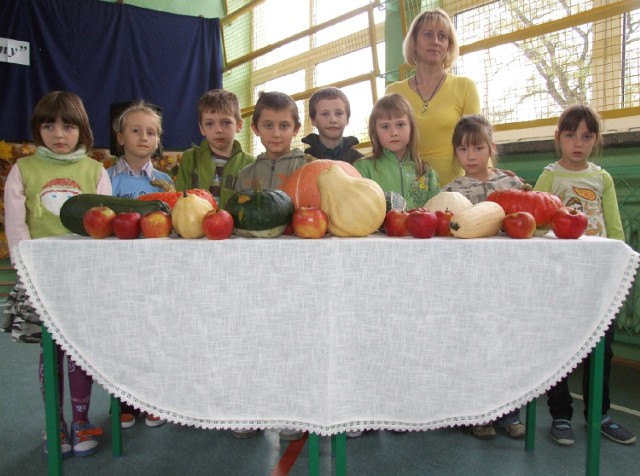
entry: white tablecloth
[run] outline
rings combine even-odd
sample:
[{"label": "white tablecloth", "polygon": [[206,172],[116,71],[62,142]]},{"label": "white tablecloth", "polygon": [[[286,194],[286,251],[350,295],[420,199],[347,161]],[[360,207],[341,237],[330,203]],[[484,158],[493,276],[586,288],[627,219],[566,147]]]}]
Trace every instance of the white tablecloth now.
[{"label": "white tablecloth", "polygon": [[354,429],[399,429],[420,430],[484,422],[528,403],[570,372],[597,343],[623,303],[639,263],[639,255],[621,241],[584,237],[577,240],[559,240],[552,236],[519,241],[500,237],[477,240],[392,238],[378,235],[360,239],[326,238],[321,240],[233,238],[221,241],[179,239],[97,240],[75,236],[20,242],[17,255],[18,274],[56,342],[113,395],[173,422],[205,428],[296,428],[326,435]]}]

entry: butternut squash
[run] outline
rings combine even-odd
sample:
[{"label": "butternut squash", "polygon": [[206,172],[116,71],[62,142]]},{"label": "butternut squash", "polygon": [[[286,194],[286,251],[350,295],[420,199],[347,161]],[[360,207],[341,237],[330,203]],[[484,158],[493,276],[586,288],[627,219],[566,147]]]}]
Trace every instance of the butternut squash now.
[{"label": "butternut squash", "polygon": [[502,221],[505,216],[505,212],[501,206],[489,201],[485,201],[476,204],[452,216],[450,226],[453,236],[461,238],[476,238],[495,236],[501,228]]},{"label": "butternut squash", "polygon": [[348,237],[363,237],[375,232],[383,223],[386,212],[386,202],[385,195],[382,189],[375,181],[360,177],[351,177],[338,166],[333,165],[328,169],[318,174],[317,183],[320,192],[321,208],[329,217],[328,230],[333,236]]}]

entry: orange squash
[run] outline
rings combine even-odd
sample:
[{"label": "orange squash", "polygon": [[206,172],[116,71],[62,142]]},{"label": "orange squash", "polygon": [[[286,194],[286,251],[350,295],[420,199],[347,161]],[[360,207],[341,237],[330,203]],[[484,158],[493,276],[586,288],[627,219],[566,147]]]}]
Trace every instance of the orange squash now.
[{"label": "orange squash", "polygon": [[316,208],[321,208],[321,203],[320,194],[317,183],[317,178],[320,173],[329,169],[332,165],[340,167],[347,175],[358,178],[362,176],[357,169],[347,162],[324,159],[318,159],[304,165],[291,174],[286,181],[282,184],[280,188],[287,193],[293,202],[295,209],[303,207]]},{"label": "orange squash", "polygon": [[[179,198],[183,197],[183,192],[179,191],[167,191],[163,192],[157,192],[144,195],[137,198],[140,200],[147,201],[160,200],[168,204],[172,211]],[[209,191],[202,189],[189,189],[186,194],[194,194],[206,200],[213,205],[214,208],[218,208],[216,201]]]}]

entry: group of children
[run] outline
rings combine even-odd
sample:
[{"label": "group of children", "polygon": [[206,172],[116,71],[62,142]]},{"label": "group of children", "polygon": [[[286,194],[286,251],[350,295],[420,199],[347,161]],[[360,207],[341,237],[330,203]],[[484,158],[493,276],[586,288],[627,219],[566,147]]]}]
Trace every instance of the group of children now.
[{"label": "group of children", "polygon": [[[385,192],[396,192],[405,198],[408,208],[421,207],[431,197],[443,190],[461,192],[474,203],[485,200],[493,190],[508,188],[521,188],[524,183],[512,173],[494,168],[497,156],[490,123],[481,115],[463,116],[454,130],[452,142],[455,158],[466,174],[441,187],[436,170],[420,160],[417,150],[419,139],[413,109],[404,97],[398,94],[383,96],[373,107],[369,120],[369,136],[372,146],[372,155],[364,158],[356,148],[357,138],[342,136],[350,117],[350,104],[344,93],[336,88],[323,88],[312,94],[309,103],[310,117],[318,132],[301,139],[310,146],[304,151],[290,147],[301,126],[297,105],[289,95],[279,92],[260,93],[251,120],[251,128],[266,150],[255,158],[243,151],[235,136],[243,126],[237,97],[227,90],[212,90],[203,95],[198,103],[198,123],[204,141],[184,153],[176,178],[175,189],[202,188],[210,190],[222,208],[234,192],[250,188],[258,181],[265,188],[278,188],[295,170],[314,159],[342,160],[352,164],[362,175],[377,182]],[[39,101],[32,116],[31,126],[37,151],[35,155],[19,160],[8,176],[5,187],[6,232],[10,247],[25,239],[67,234],[59,219],[60,201],[46,199],[47,188],[62,180],[66,194],[97,193],[136,198],[144,194],[162,190],[158,181],[173,182],[170,176],[153,168],[151,158],[159,148],[162,131],[161,117],[155,109],[142,102],[131,105],[113,123],[122,155],[114,166],[105,171],[100,164],[86,156],[94,142],[87,115],[79,96],[66,92],[51,92]],[[592,152],[598,149],[601,139],[598,115],[587,106],[571,106],[560,117],[555,135],[559,160],[545,169],[534,188],[555,193],[568,205],[580,208],[588,214],[591,234],[624,240],[613,184],[610,175],[589,161]],[[62,410],[63,378],[60,385],[62,454],[82,456],[97,452],[100,429],[89,423],[88,414],[92,381],[84,371],[68,359],[68,375],[73,413],[70,433]],[[27,301],[19,282],[10,297],[1,328],[21,342],[41,342],[40,319]],[[571,395],[565,378],[548,393],[552,418],[551,435],[560,444],[573,444]],[[606,337],[605,380],[602,433],[620,443],[632,443],[636,436],[607,417],[610,402],[607,382],[611,363],[612,327]],[[500,418],[498,423],[511,437],[522,438],[526,431],[516,411]],[[128,427],[135,423],[136,408],[123,406],[121,426]],[[493,424],[470,428],[478,438],[492,438],[495,434]],[[575,184],[593,191],[593,200],[572,192]],[[300,439],[303,432],[282,429],[281,439]],[[160,426],[166,421],[153,415],[144,415],[147,426]],[[254,435],[255,430],[232,430],[233,437],[244,438]],[[58,357],[61,365],[64,354],[59,350]]]}]

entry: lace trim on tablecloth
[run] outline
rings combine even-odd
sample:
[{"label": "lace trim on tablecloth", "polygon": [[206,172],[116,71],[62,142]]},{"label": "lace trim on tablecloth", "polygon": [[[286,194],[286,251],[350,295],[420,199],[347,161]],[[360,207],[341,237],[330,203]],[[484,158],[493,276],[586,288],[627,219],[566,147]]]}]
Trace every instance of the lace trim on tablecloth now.
[{"label": "lace trim on tablecloth", "polygon": [[587,340],[560,369],[545,382],[517,399],[490,412],[477,415],[451,417],[423,423],[382,420],[365,420],[351,421],[333,425],[323,425],[306,422],[289,420],[263,420],[259,419],[243,420],[221,420],[205,418],[194,418],[161,409],[130,394],[113,385],[82,357],[66,339],[51,318],[38,294],[19,253],[16,253],[16,265],[17,273],[25,287],[26,293],[32,305],[43,321],[55,342],[100,385],[111,395],[141,410],[163,418],[170,422],[205,429],[288,429],[306,431],[324,436],[359,430],[383,430],[420,431],[451,427],[483,424],[493,421],[506,414],[524,406],[546,392],[573,371],[596,346],[617,315],[632,287],[637,270],[640,265],[640,254],[634,252],[630,257],[617,291],[605,314]]}]

